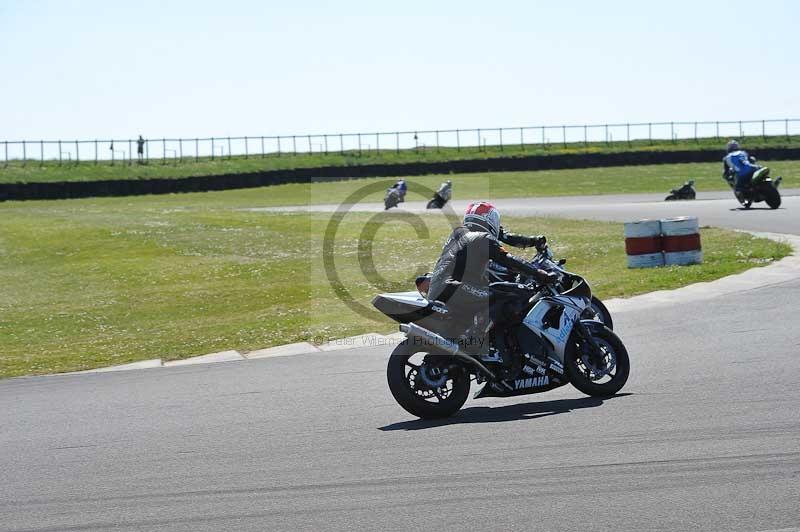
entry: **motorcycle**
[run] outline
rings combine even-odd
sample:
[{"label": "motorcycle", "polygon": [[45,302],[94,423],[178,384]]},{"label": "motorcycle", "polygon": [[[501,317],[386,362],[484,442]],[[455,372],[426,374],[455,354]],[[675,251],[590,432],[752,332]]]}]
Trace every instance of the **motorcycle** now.
[{"label": "motorcycle", "polygon": [[391,187],[387,189],[384,199],[385,210],[388,210],[393,207],[396,207],[399,203],[404,201],[403,195],[399,188]]},{"label": "motorcycle", "polygon": [[[754,173],[750,183],[747,186],[741,195],[736,195],[737,199],[745,209],[749,209],[753,203],[765,201],[771,209],[777,209],[781,204],[781,197],[778,189],[783,177],[778,177],[773,181],[769,174],[769,169],[764,166]],[[732,190],[735,190],[736,175],[734,170],[730,169],[722,175]],[[750,161],[756,161],[752,157]]]},{"label": "motorcycle", "polygon": [[[529,261],[530,265],[543,270],[556,273],[557,279],[553,285],[554,290],[559,293],[564,292],[572,287],[570,282],[573,278],[563,267],[566,262],[564,258],[555,260],[553,254],[546,242],[536,247],[538,253]],[[592,294],[589,306],[582,312],[581,319],[588,320],[595,320],[600,322],[610,329],[613,329],[613,320],[607,308],[600,299]],[[534,279],[529,279],[510,271],[501,265],[491,261],[487,270],[490,280],[494,282],[510,282],[533,283]]]},{"label": "motorcycle", "polygon": [[435,193],[433,197],[427,204],[427,209],[432,209],[436,208],[441,209],[451,198],[452,188],[451,181],[449,180],[446,182],[441,184],[439,190]]},{"label": "motorcycle", "polygon": [[400,329],[407,337],[394,350],[387,364],[387,381],[393,397],[407,412],[424,419],[443,418],[456,413],[467,400],[472,379],[482,386],[473,398],[504,397],[540,393],[570,384],[587,395],[605,397],[614,395],[626,384],[630,370],[629,356],[623,343],[613,331],[597,321],[580,319],[590,304],[592,295],[588,283],[579,276],[565,272],[572,288],[560,294],[552,287],[503,282],[490,285],[502,302],[502,326],[495,326],[491,333],[473,343],[471,338],[451,338],[458,325],[445,304],[430,301],[415,292],[380,294],[373,299],[373,305],[384,314],[400,323]]},{"label": "motorcycle", "polygon": [[669,195],[665,197],[665,201],[684,200],[694,200],[696,197],[696,192],[693,187],[694,183],[694,180],[689,180],[683,184],[683,186],[677,189],[672,189]]}]

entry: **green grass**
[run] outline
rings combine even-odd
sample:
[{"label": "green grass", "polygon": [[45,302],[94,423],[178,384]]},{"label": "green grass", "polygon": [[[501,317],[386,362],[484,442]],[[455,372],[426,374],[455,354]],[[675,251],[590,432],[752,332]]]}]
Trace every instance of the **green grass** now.
[{"label": "green grass", "polygon": [[[392,322],[377,315],[369,319],[354,313],[339,301],[327,283],[320,257],[328,216],[321,214],[279,214],[240,210],[261,203],[269,189],[215,193],[0,204],[0,377],[79,370],[152,358],[176,359],[227,349],[248,350],[316,338],[337,338],[369,331],[392,331]],[[516,231],[547,234],[558,256],[568,257],[570,268],[587,276],[599,297],[625,296],[712,279],[768,263],[789,253],[788,246],[718,229],[703,229],[704,265],[640,270],[627,270],[621,224],[522,218],[505,220]],[[339,275],[356,300],[366,305],[376,292],[409,290],[414,274],[431,268],[450,229],[440,213],[424,216],[428,234],[419,239],[408,223],[414,216],[395,211],[386,225],[366,213],[345,216],[333,250]],[[359,256],[365,251],[357,239],[366,226],[376,231],[373,243],[376,270],[386,281],[374,287],[360,271]]]},{"label": "green grass", "polygon": [[[6,165],[0,162],[0,183],[26,182],[89,181],[108,179],[135,179],[181,177],[252,172],[268,170],[328,166],[348,166],[379,163],[403,163],[419,161],[427,162],[497,157],[578,153],[610,153],[653,150],[664,151],[706,149],[722,149],[725,139],[703,138],[696,140],[682,140],[671,142],[667,140],[600,143],[585,143],[508,145],[501,150],[499,146],[490,146],[483,148],[425,148],[395,151],[389,148],[381,151],[353,151],[289,155],[237,156],[228,159],[216,159],[186,157],[182,161],[153,159],[147,164],[123,164],[118,161],[113,167],[109,161],[84,161],[78,164],[48,160],[12,160]],[[760,147],[800,147],[800,136],[757,136],[741,140],[748,150],[757,154]],[[38,153],[39,147],[35,142],[29,145],[29,154]],[[93,154],[93,150],[83,148],[85,157]],[[186,153],[194,149],[192,143],[186,147]]]},{"label": "green grass", "polygon": [[[730,190],[721,176],[721,163],[690,163],[688,164],[658,165],[541,171],[419,176],[409,178],[409,201],[429,199],[427,190],[436,190],[444,179],[453,179],[453,199],[466,199],[636,193],[657,192],[666,195],[671,189],[680,185],[687,179],[695,179],[697,191]],[[383,202],[384,187],[376,185],[393,183],[395,179],[379,178],[365,178],[343,181],[280,185],[254,189],[241,189],[209,194],[206,200],[220,206],[238,204],[252,207],[342,203],[353,193],[373,187],[377,189],[364,197],[362,201]],[[778,161],[769,164],[773,176],[784,175],[783,188],[796,187],[799,182],[796,176],[800,176],[800,161]],[[163,196],[152,196],[148,201],[158,204],[163,201]]]}]

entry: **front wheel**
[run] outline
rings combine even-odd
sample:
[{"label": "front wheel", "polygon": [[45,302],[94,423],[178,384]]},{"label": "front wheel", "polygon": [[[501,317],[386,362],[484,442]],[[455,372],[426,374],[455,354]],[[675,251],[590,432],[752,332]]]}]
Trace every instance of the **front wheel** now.
[{"label": "front wheel", "polygon": [[781,203],[781,198],[780,194],[776,188],[770,183],[763,187],[763,194],[765,198],[765,201],[771,209],[776,209],[780,207]]},{"label": "front wheel", "polygon": [[592,296],[590,306],[585,309],[581,315],[581,319],[586,319],[598,321],[605,325],[608,328],[613,330],[613,321],[609,311],[603,303],[596,296]]},{"label": "front wheel", "polygon": [[420,350],[420,346],[415,346],[404,343],[397,346],[390,357],[387,367],[387,380],[391,393],[400,406],[413,415],[425,419],[433,419],[447,417],[457,412],[467,400],[470,388],[470,374],[465,370],[457,366],[452,366],[450,357],[430,354]]},{"label": "front wheel", "polygon": [[607,397],[616,394],[626,384],[630,370],[630,363],[627,351],[624,345],[617,335],[610,329],[598,324],[585,326],[580,324],[586,334],[591,334],[600,351],[595,351],[577,330],[573,330],[565,350],[565,369],[571,383],[580,391],[591,396]]}]

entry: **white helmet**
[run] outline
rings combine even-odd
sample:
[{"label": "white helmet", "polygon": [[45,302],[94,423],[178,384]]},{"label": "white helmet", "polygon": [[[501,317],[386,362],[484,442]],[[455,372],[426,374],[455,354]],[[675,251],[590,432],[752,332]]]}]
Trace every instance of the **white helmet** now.
[{"label": "white helmet", "polygon": [[731,153],[731,152],[740,150],[740,146],[737,140],[732,139],[727,143],[726,147],[727,153]]},{"label": "white helmet", "polygon": [[500,228],[500,213],[492,204],[484,201],[470,203],[466,210],[463,221],[464,226],[473,231],[478,231],[487,232],[495,238],[499,238]]}]

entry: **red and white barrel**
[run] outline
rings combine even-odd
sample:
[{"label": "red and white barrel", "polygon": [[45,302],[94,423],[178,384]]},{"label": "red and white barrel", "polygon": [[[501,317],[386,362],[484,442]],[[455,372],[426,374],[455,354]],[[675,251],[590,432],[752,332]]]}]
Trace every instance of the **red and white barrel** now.
[{"label": "red and white barrel", "polygon": [[624,224],[625,245],[629,268],[641,268],[663,266],[665,261],[662,253],[661,236],[661,220],[642,220],[633,222],[628,222]]},{"label": "red and white barrel", "polygon": [[665,265],[686,265],[702,263],[702,253],[698,219],[694,217],[679,217],[660,220],[663,237],[662,243],[664,254]]}]

